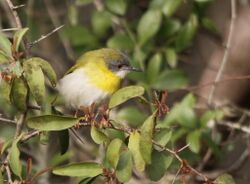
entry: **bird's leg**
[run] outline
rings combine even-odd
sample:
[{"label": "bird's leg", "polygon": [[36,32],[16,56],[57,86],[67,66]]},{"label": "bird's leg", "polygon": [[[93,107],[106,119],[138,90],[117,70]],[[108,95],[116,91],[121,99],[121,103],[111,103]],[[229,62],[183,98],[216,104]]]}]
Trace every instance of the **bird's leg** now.
[{"label": "bird's leg", "polygon": [[93,103],[88,107],[81,106],[80,108],[84,113],[85,121],[92,122],[93,122],[95,118],[94,119],[95,115],[95,103]]},{"label": "bird's leg", "polygon": [[[74,117],[75,118],[79,117],[78,116],[79,109],[78,108],[75,112]],[[75,129],[79,129],[80,127],[80,123],[79,122],[75,125],[74,126]]]},{"label": "bird's leg", "polygon": [[78,109],[75,111],[74,118],[77,118],[78,117],[78,113],[79,109]]},{"label": "bird's leg", "polygon": [[110,127],[109,116],[109,110],[107,104],[105,104],[99,109],[100,115],[101,113],[101,117],[100,126],[103,127]]}]

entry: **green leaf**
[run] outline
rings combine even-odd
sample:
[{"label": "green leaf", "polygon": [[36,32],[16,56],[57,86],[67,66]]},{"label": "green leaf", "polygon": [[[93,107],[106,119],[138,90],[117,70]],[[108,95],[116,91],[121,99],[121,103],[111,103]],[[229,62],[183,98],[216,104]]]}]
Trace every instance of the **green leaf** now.
[{"label": "green leaf", "polygon": [[92,16],[91,19],[92,26],[94,33],[101,37],[102,36],[104,36],[107,32],[110,27],[111,27],[112,23],[112,17],[110,13],[106,11],[95,11]]},{"label": "green leaf", "polygon": [[12,145],[13,141],[13,139],[8,139],[10,140],[5,141],[1,149],[0,155],[1,155]]},{"label": "green leaf", "polygon": [[22,168],[20,157],[20,152],[17,145],[21,138],[22,138],[23,134],[20,135],[20,136],[13,141],[12,146],[10,151],[10,155],[9,160],[10,167],[14,174],[18,176],[20,178],[21,178]]},{"label": "green leaf", "polygon": [[195,0],[196,2],[201,3],[210,2],[214,0]]},{"label": "green leaf", "polygon": [[115,139],[111,141],[107,149],[106,157],[108,162],[109,162],[114,169],[115,169],[118,163],[119,158],[120,154],[120,150],[123,143],[120,139]]},{"label": "green leaf", "polygon": [[23,68],[25,72],[25,77],[27,81],[28,85],[30,89],[31,94],[33,95],[36,101],[39,105],[42,105],[45,99],[45,82],[44,75],[41,68],[39,66],[28,62],[29,63],[24,62]]},{"label": "green leaf", "polygon": [[65,130],[62,130],[58,132],[59,136],[59,140],[60,146],[61,155],[62,155],[67,152],[67,151],[69,147],[69,132],[66,128]]},{"label": "green leaf", "polygon": [[161,35],[167,38],[169,38],[176,34],[179,30],[181,28],[181,24],[179,20],[172,19],[168,19],[164,21],[163,24],[162,29],[161,27],[160,33]]},{"label": "green leaf", "polygon": [[18,62],[13,62],[9,65],[9,69],[17,78],[21,77],[21,76],[23,73],[23,69],[20,63],[21,62],[16,61]]},{"label": "green leaf", "polygon": [[192,128],[191,129],[196,127],[197,125],[197,117],[193,109],[191,108],[193,107],[184,106],[180,106],[180,116],[177,117],[177,119],[178,123],[184,127],[188,128]]},{"label": "green leaf", "polygon": [[187,137],[187,141],[186,139],[187,144],[189,144],[189,148],[195,153],[198,153],[200,150],[200,144],[201,132],[200,130],[197,130],[190,132]]},{"label": "green leaf", "polygon": [[37,130],[46,131],[55,131],[67,129],[75,125],[79,122],[79,119],[71,117],[54,115],[44,115],[42,116],[38,116],[29,118],[27,121],[28,128],[29,127]]},{"label": "green leaf", "polygon": [[128,147],[132,154],[133,160],[135,164],[135,168],[140,171],[144,171],[145,167],[145,163],[144,159],[140,150],[140,143],[141,135],[137,132],[139,131],[136,131],[132,133],[129,138]]},{"label": "green leaf", "polygon": [[4,51],[5,54],[10,57],[12,54],[11,47],[11,43],[7,37],[1,32],[0,33],[0,50]]},{"label": "green leaf", "polygon": [[165,52],[166,59],[168,63],[171,68],[176,68],[177,64],[177,57],[178,57],[176,53],[175,49],[171,48],[167,48]]},{"label": "green leaf", "polygon": [[154,10],[148,10],[146,13],[145,12],[139,22],[137,29],[137,31],[139,39],[139,44],[142,45],[145,43],[157,33],[160,27],[161,23],[162,15],[160,11]]},{"label": "green leaf", "polygon": [[118,33],[116,34],[107,41],[107,46],[110,48],[114,48],[124,50],[132,50],[134,46],[133,42],[132,41],[126,34],[122,33]]},{"label": "green leaf", "polygon": [[119,111],[116,116],[116,118],[119,120],[116,122],[125,122],[131,126],[133,127],[137,127],[141,125],[145,120],[147,116],[146,115],[146,114],[141,112],[138,108],[133,106],[128,106],[130,107],[125,107],[119,110]]},{"label": "green leaf", "polygon": [[35,66],[39,66],[42,70],[43,72],[48,78],[53,87],[55,87],[57,82],[57,77],[55,72],[51,65],[50,66],[49,62],[41,58],[37,57],[34,57],[29,59],[24,62],[24,65]]},{"label": "green leaf", "polygon": [[218,30],[214,23],[211,19],[205,17],[201,19],[201,23],[204,28],[212,32],[213,33],[218,34],[219,31]]},{"label": "green leaf", "polygon": [[[92,46],[91,47],[96,45],[97,39],[95,35],[91,32],[87,28],[80,25],[76,25],[78,26],[71,26],[65,27],[65,35],[69,40],[73,46],[77,47],[84,46]],[[82,50],[81,51],[82,53]]]},{"label": "green leaf", "polygon": [[110,109],[121,104],[130,99],[133,98],[140,96],[144,94],[144,88],[140,86],[129,86],[120,89],[113,94],[109,102],[109,107]]},{"label": "green leaf", "polygon": [[182,1],[183,0],[166,0],[164,5],[163,6],[162,10],[164,15],[168,16],[168,17],[173,15],[176,11],[179,6],[181,5]]},{"label": "green leaf", "polygon": [[151,162],[152,144],[153,132],[155,123],[156,113],[156,112],[154,113],[146,119],[141,128],[140,127],[141,132],[140,141],[140,151],[142,155],[142,156],[146,163],[150,164]]},{"label": "green leaf", "polygon": [[92,184],[93,182],[98,176],[94,177],[88,177],[81,180],[78,184]]},{"label": "green leaf", "polygon": [[15,32],[13,39],[13,47],[14,51],[18,51],[19,49],[20,44],[23,38],[23,37],[29,29],[30,28],[22,28]]},{"label": "green leaf", "polygon": [[197,118],[195,113],[193,109],[194,106],[196,101],[193,95],[190,93],[184,97],[181,103],[175,105],[166,117],[161,123],[157,125],[157,128],[167,128],[173,123],[180,123],[183,127],[190,128],[195,128],[197,122]]},{"label": "green leaf", "polygon": [[160,129],[160,131],[155,133],[154,140],[155,142],[159,144],[163,147],[165,147],[170,140],[172,136],[172,131],[168,129]]},{"label": "green leaf", "polygon": [[221,110],[210,110],[208,111],[207,111],[202,115],[200,119],[200,123],[202,127],[206,127],[208,121],[212,120],[213,119],[219,120],[223,118],[224,114],[225,113]]},{"label": "green leaf", "polygon": [[152,86],[154,88],[158,90],[164,90],[173,91],[177,89],[185,86],[186,84],[187,86],[188,81],[187,77],[182,71],[178,70],[165,70],[165,71],[161,73],[156,81]]},{"label": "green leaf", "polygon": [[91,136],[93,140],[96,144],[101,144],[105,142],[107,142],[108,138],[107,139],[106,133],[105,135],[102,131],[98,130],[95,126],[92,126],[91,129]]},{"label": "green leaf", "polygon": [[176,49],[177,51],[181,51],[185,49],[189,46],[190,46],[192,40],[197,30],[198,24],[197,16],[195,15],[191,15],[189,19],[186,23],[181,29],[177,37],[176,42]]},{"label": "green leaf", "polygon": [[102,174],[102,167],[100,164],[91,162],[87,162],[83,163],[74,163],[66,165],[53,169],[52,173],[58,175],[66,176],[79,177],[94,177],[98,175]]},{"label": "green leaf", "polygon": [[156,53],[150,60],[147,67],[147,80],[149,84],[153,84],[157,79],[157,77],[159,74],[161,67],[162,59],[162,55],[160,53]]},{"label": "green leaf", "polygon": [[157,181],[161,179],[164,175],[171,164],[173,160],[173,157],[170,155],[166,154],[163,152],[158,152],[154,150],[152,154],[152,163],[146,167],[146,172],[150,179],[154,181]]},{"label": "green leaf", "polygon": [[8,63],[10,59],[9,58],[1,49],[0,51],[0,64]]},{"label": "green leaf", "polygon": [[129,181],[132,175],[132,165],[133,167],[132,160],[132,155],[130,151],[128,150],[123,152],[122,152],[120,156],[118,164],[116,170],[116,175],[119,181],[123,183]]},{"label": "green leaf", "polygon": [[216,184],[235,184],[235,182],[232,176],[226,173],[224,174],[223,174],[216,178],[217,179],[213,182]]},{"label": "green leaf", "polygon": [[26,84],[22,78],[14,78],[13,82],[12,83],[10,94],[10,99],[12,103],[17,109],[21,111],[25,111],[27,109],[27,105],[26,105],[28,90]]},{"label": "green leaf", "polygon": [[78,7],[74,4],[72,3],[68,8],[68,18],[70,25],[73,25],[74,26],[78,24],[78,15],[79,17]]},{"label": "green leaf", "polygon": [[107,7],[110,11],[119,15],[124,15],[126,12],[127,5],[125,0],[106,0],[105,3]]},{"label": "green leaf", "polygon": [[89,4],[93,2],[95,0],[76,0],[76,2],[75,2],[77,6],[81,6]]},{"label": "green leaf", "polygon": [[0,184],[4,184],[4,179],[3,178],[2,171],[0,169]]}]

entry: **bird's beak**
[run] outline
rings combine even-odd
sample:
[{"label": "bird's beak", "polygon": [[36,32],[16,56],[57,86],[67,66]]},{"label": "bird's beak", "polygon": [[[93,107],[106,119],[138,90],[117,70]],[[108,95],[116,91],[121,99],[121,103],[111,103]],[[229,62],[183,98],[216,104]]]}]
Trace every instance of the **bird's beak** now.
[{"label": "bird's beak", "polygon": [[142,70],[141,69],[130,66],[126,66],[128,67],[124,68],[124,70],[132,71],[137,72],[142,72]]}]

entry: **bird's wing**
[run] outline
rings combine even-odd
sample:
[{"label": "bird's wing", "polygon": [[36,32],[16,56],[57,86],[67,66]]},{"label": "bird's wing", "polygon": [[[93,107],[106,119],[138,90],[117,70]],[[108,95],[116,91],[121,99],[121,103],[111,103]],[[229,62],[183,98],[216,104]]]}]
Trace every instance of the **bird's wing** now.
[{"label": "bird's wing", "polygon": [[71,73],[77,69],[85,65],[88,61],[89,60],[85,57],[83,56],[85,55],[82,56],[78,59],[76,64],[71,67],[65,74],[66,75]]}]

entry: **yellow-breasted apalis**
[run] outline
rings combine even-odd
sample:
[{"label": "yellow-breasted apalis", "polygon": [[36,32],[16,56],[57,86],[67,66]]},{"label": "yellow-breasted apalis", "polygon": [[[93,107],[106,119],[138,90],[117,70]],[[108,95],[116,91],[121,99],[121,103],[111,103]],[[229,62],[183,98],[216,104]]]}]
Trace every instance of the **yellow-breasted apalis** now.
[{"label": "yellow-breasted apalis", "polygon": [[74,109],[78,109],[82,107],[87,107],[93,104],[97,104],[101,102],[112,95],[116,91],[119,89],[121,81],[125,77],[128,72],[133,71],[137,71],[137,69],[131,67],[127,55],[118,50],[109,48],[104,48],[95,50],[84,53],[77,61],[77,63],[69,69],[69,70],[59,82],[57,88],[67,104]]}]

